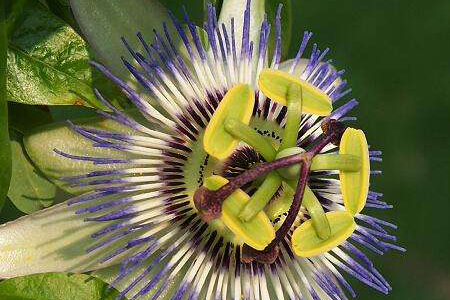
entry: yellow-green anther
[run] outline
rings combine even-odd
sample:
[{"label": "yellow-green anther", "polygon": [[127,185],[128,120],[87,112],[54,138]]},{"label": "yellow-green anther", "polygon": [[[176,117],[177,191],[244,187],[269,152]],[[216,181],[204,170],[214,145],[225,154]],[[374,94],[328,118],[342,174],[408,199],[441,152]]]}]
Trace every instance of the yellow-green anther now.
[{"label": "yellow-green anther", "polygon": [[339,170],[349,172],[355,172],[360,170],[362,165],[361,158],[358,156],[350,154],[318,154],[312,159],[311,170]]},{"label": "yellow-green anther", "polygon": [[286,99],[287,99],[287,118],[284,132],[282,141],[278,151],[281,151],[288,148],[296,146],[299,129],[300,127],[302,111],[302,91],[301,86],[294,84],[288,87]]},{"label": "yellow-green anther", "polygon": [[[281,168],[277,170],[278,172],[283,178],[288,179],[298,179],[300,172],[300,168],[301,170],[300,164],[294,164],[289,166]],[[305,151],[304,149],[297,147],[290,147],[292,148],[288,148],[281,151],[276,155],[276,159],[278,159],[292,155],[302,153],[306,152]]]},{"label": "yellow-green anther", "polygon": [[245,124],[249,123],[253,109],[254,103],[254,92],[248,84],[240,84],[233,87],[226,93],[212,117],[206,128],[204,135],[203,144],[205,151],[212,156],[221,160],[227,158],[233,151],[238,144],[239,140],[225,130],[225,120],[232,118],[239,120]]},{"label": "yellow-green anther", "polygon": [[302,108],[303,112],[324,116],[329,115],[332,110],[332,102],[330,97],[323,91],[311,84],[289,73],[278,70],[270,69],[263,69],[259,76],[258,85],[261,91],[269,98],[284,105],[288,105],[288,98],[287,100],[288,91],[293,84],[299,86],[302,92]]},{"label": "yellow-green anther", "polygon": [[348,238],[349,238],[356,228],[356,224],[353,217],[349,212],[343,211],[334,211],[325,213],[331,228],[331,233],[328,239],[322,240],[317,234],[314,228],[312,219],[301,224],[294,232],[291,240],[293,249],[295,254],[301,257],[312,257],[326,252],[334,248],[339,245]]},{"label": "yellow-green anther", "polygon": [[369,154],[367,142],[363,131],[351,128],[347,128],[342,137],[340,142],[339,151],[340,155],[349,154],[354,155],[360,158],[361,162],[361,166],[359,170],[355,171],[351,171],[341,170],[339,175],[344,204],[347,211],[348,211],[354,215],[360,212],[365,206],[369,188],[370,167]]},{"label": "yellow-green anther", "polygon": [[251,197],[242,210],[239,214],[239,218],[244,221],[249,221],[255,217],[259,212],[263,210],[278,190],[282,183],[282,179],[276,171],[272,171],[274,172],[269,173],[263,182],[256,191]]},{"label": "yellow-green anther", "polygon": [[234,137],[243,141],[251,146],[259,153],[263,156],[266,161],[272,161],[276,155],[276,151],[273,147],[268,140],[267,140],[248,125],[234,118],[227,118],[224,123],[226,131]]},{"label": "yellow-green anther", "polygon": [[[260,211],[255,218],[252,219],[248,222],[243,222],[239,219],[238,215],[245,204],[249,200],[249,196],[241,189],[236,189],[222,204],[222,210],[220,219],[230,231],[236,235],[236,239],[244,243],[257,250],[263,250],[275,237],[275,231],[270,221],[264,212]],[[228,180],[220,176],[215,175],[205,178],[204,185],[207,189],[215,191],[224,185],[228,183]],[[217,219],[215,221],[217,224]]]},{"label": "yellow-green anther", "polygon": [[326,216],[322,205],[309,187],[307,186],[304,193],[303,200],[302,204],[304,205],[308,212],[310,216],[317,234],[321,239],[328,239],[331,233],[330,225]]}]

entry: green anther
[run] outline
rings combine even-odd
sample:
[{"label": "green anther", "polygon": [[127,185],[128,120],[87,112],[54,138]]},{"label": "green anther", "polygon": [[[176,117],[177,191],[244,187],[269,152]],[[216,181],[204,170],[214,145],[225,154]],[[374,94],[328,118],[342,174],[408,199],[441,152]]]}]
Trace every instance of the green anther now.
[{"label": "green anther", "polygon": [[291,147],[296,147],[297,139],[301,121],[302,109],[302,90],[301,86],[295,84],[291,84],[288,89],[286,98],[287,100],[287,119],[284,132],[283,138],[280,146],[278,150],[281,151]]},{"label": "green anther", "polygon": [[306,113],[317,114],[315,115],[325,116],[330,114],[332,110],[332,105],[331,98],[323,91],[311,84],[289,73],[278,70],[268,69],[263,69],[259,76],[258,85],[260,89],[267,97],[284,105],[289,103],[287,96],[289,95],[288,91],[291,87],[293,85],[299,86],[302,92],[302,110]]},{"label": "green anther", "polygon": [[268,140],[267,140],[248,125],[234,118],[226,118],[224,125],[226,131],[234,137],[243,141],[251,146],[259,153],[263,156],[266,161],[272,161],[276,155],[276,151],[273,147]]},{"label": "green anther", "polygon": [[313,221],[309,220],[301,224],[294,232],[291,240],[293,249],[295,254],[301,257],[312,257],[326,252],[334,248],[339,245],[349,237],[350,237],[356,228],[356,224],[353,217],[349,212],[343,211],[326,212],[326,217],[330,224],[331,230],[331,234],[328,239],[324,240],[319,237],[316,232],[313,225]]},{"label": "green anther", "polygon": [[239,214],[240,219],[247,222],[254,218],[259,212],[263,210],[268,203],[272,198],[282,184],[282,179],[278,173],[275,171],[268,174],[266,178],[261,185],[246,204],[243,209]]},{"label": "green anther", "polygon": [[230,89],[225,95],[213,115],[205,130],[203,142],[204,150],[212,156],[220,160],[227,158],[233,151],[238,144],[239,140],[225,130],[225,120],[232,118],[239,120],[245,124],[249,123],[253,109],[254,103],[254,91],[246,84],[239,84]]},{"label": "green anther", "polygon": [[[304,193],[302,205],[306,208],[311,218],[313,226],[316,231],[318,236],[322,239],[328,239],[331,233],[330,225],[324,211],[323,207],[319,201],[310,188],[307,185]],[[297,180],[289,180],[288,183],[292,189],[295,189],[297,184]]]},{"label": "green anther", "polygon": [[[288,179],[298,179],[300,172],[301,167],[300,164],[295,164],[290,166],[281,168],[277,170],[278,172],[283,178]],[[304,149],[297,147],[290,147],[292,148],[288,148],[281,151],[276,155],[276,159],[278,159],[292,155],[302,153],[306,152],[305,151]]]},{"label": "green anther", "polygon": [[339,175],[340,179],[341,189],[346,210],[354,215],[360,212],[364,208],[369,189],[370,165],[368,147],[366,139],[363,131],[351,128],[347,128],[341,139],[339,150],[340,155],[354,155],[360,158],[361,166],[357,171],[351,171],[341,170]]},{"label": "green anther", "polygon": [[[249,196],[243,191],[240,189],[236,189],[222,204],[222,210],[220,219],[226,226],[229,230],[235,234],[235,239],[246,244],[255,249],[262,250],[275,238],[275,231],[269,219],[263,211],[260,211],[257,216],[248,222],[242,222],[238,217],[238,215],[247,201],[249,200]],[[205,178],[204,185],[207,189],[215,191],[217,190],[228,182],[228,180],[220,176],[215,175]],[[218,219],[213,221],[217,223]]]},{"label": "green anther", "polygon": [[318,154],[312,159],[311,170],[339,170],[347,172],[355,172],[360,170],[362,165],[361,158],[358,156],[350,154]]}]

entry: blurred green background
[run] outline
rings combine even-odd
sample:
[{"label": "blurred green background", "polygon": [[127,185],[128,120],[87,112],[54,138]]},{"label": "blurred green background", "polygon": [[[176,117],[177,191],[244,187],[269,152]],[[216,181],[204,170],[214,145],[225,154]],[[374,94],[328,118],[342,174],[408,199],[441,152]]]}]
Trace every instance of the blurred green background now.
[{"label": "blurred green background", "polygon": [[[373,190],[384,193],[384,200],[394,205],[394,209],[376,213],[398,224],[398,242],[408,250],[405,254],[390,252],[382,257],[374,257],[375,262],[393,287],[392,293],[387,297],[351,279],[359,299],[370,300],[439,300],[450,299],[450,234],[450,223],[447,214],[450,210],[449,187],[449,161],[450,67],[450,0],[292,0],[293,23],[290,56],[294,55],[304,30],[314,31],[313,41],[324,47],[331,47],[332,51],[328,57],[334,59],[335,66],[348,70],[345,76],[353,89],[352,95],[359,100],[360,104],[353,113],[359,118],[356,126],[364,129],[373,148],[383,150],[382,176],[376,178]],[[165,5],[180,14],[180,4],[186,4],[195,21],[202,21],[202,0],[161,0]],[[0,222],[15,218],[17,211],[8,202],[5,209],[10,215],[1,214]]]}]

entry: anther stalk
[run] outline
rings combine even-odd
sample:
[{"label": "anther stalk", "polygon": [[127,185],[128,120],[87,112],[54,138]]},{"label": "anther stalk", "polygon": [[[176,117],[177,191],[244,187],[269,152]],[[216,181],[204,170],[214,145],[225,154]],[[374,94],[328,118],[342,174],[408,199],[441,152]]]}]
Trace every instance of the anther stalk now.
[{"label": "anther stalk", "polygon": [[311,166],[311,170],[336,170],[352,172],[360,170],[362,163],[360,157],[350,154],[318,154],[313,158]]},{"label": "anther stalk", "polygon": [[232,118],[227,118],[224,124],[225,126],[225,130],[234,137],[239,139],[250,145],[252,147],[259,153],[263,156],[266,161],[272,161],[276,155],[276,151],[273,147],[267,140],[248,125],[236,119]]},{"label": "anther stalk", "polygon": [[295,147],[297,142],[298,134],[301,122],[302,108],[302,90],[300,86],[292,84],[288,90],[287,101],[288,99],[287,108],[287,118],[282,141],[280,146],[278,152],[291,147]]}]

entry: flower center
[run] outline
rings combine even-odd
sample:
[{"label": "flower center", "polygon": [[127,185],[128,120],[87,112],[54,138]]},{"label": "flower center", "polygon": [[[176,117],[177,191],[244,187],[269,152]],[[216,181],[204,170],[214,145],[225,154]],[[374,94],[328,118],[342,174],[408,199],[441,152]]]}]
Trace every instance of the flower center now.
[{"label": "flower center", "polygon": [[[204,131],[201,131],[196,141],[190,143],[188,146],[192,151],[188,156],[184,166],[184,173],[186,192],[191,200],[191,205],[195,208],[193,201],[193,196],[196,190],[204,184],[205,179],[213,175],[220,175],[225,178],[230,179],[239,175],[252,168],[259,163],[266,161],[254,148],[243,142],[239,143],[237,147],[227,159],[223,160],[219,160],[208,154],[203,147],[203,141]],[[282,139],[284,129],[275,121],[265,119],[263,116],[253,115],[250,120],[249,125],[259,135],[268,141],[273,147],[278,148]],[[208,223],[210,229],[216,231],[227,241],[237,244],[241,244],[244,242],[237,237],[219,220],[215,220]],[[261,185],[265,176],[263,176],[243,186],[243,190],[251,197]],[[284,190],[281,186],[273,197],[283,197]],[[284,207],[280,202],[275,202],[271,207],[277,206]],[[286,198],[290,198],[287,194]],[[276,217],[274,216],[271,221]]]},{"label": "flower center", "polygon": [[[259,86],[264,93],[287,107],[283,136],[277,148],[249,125],[254,110],[255,100],[255,92],[246,84],[236,85],[227,92],[219,104],[203,134],[203,148],[208,155],[219,162],[223,162],[222,173],[232,175],[230,179],[215,175],[205,178],[206,165],[201,166],[199,171],[201,178],[196,182],[200,185],[193,194],[193,204],[201,218],[215,227],[223,228],[216,223],[220,219],[233,234],[244,242],[242,249],[242,261],[248,263],[254,260],[263,263],[273,263],[278,255],[278,244],[285,238],[297,218],[303,201],[311,217],[313,227],[307,224],[295,232],[296,240],[311,236],[311,232],[325,242],[326,246],[320,244],[313,238],[309,238],[310,251],[299,250],[303,245],[296,242],[297,253],[313,253],[318,249],[325,249],[341,238],[352,232],[353,217],[349,212],[333,214],[333,219],[329,219],[320,203],[308,186],[312,161],[330,142],[338,146],[346,127],[341,123],[333,119],[325,120],[321,125],[323,133],[314,145],[306,151],[297,146],[303,107],[308,112],[320,115],[328,115],[332,110],[331,101],[326,94],[319,92],[304,82],[285,73],[266,69],[259,77]],[[264,210],[284,182],[296,191],[285,220],[279,228],[275,231]],[[240,143],[245,143],[253,147],[235,151]],[[251,197],[243,191],[253,185],[254,191]],[[350,142],[350,147],[362,139],[358,137]],[[335,230],[342,223],[348,224],[340,230]],[[331,229],[330,221],[337,221]],[[213,169],[211,174],[219,174]],[[357,176],[360,180],[366,177]],[[352,168],[351,172],[357,171]]]}]

